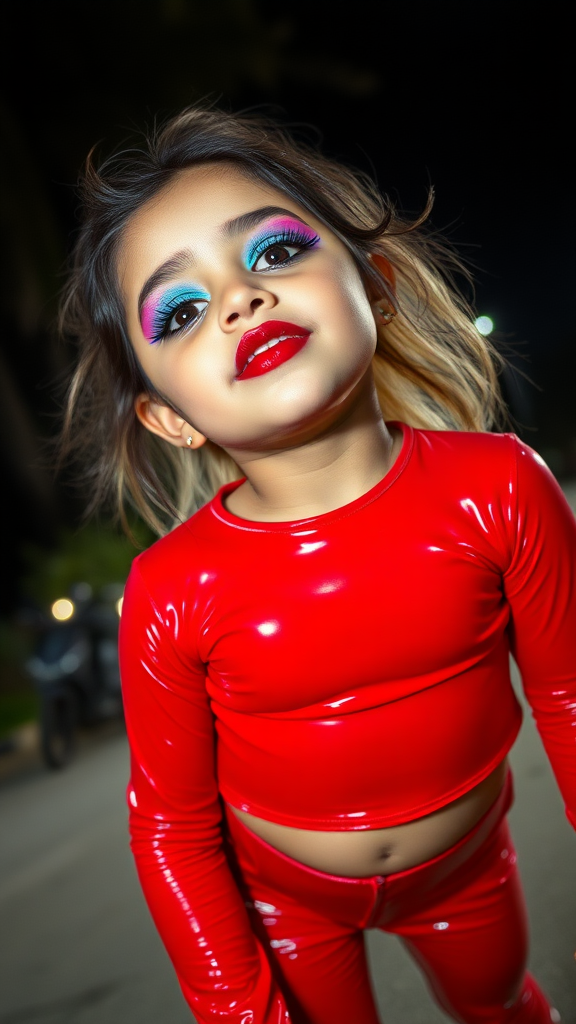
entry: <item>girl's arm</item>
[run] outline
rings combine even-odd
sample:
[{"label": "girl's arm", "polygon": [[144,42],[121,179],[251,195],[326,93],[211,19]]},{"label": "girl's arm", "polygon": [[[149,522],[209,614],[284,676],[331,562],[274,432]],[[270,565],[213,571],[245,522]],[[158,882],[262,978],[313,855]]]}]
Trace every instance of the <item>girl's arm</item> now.
[{"label": "girl's arm", "polygon": [[220,826],[221,814],[214,769],[214,724],[206,693],[202,663],[188,662],[173,640],[181,623],[176,609],[167,609],[165,620],[148,594],[136,562],[127,583],[123,608],[120,641],[121,668],[126,718],[131,750],[131,779],[128,791],[131,843],[142,888],[155,923],[174,965],[185,996],[199,1024],[225,1020],[239,1024],[289,1024],[290,1019],[283,998],[272,977],[265,954],[252,931],[244,903],[232,877],[223,852]]},{"label": "girl's arm", "polygon": [[512,562],[505,576],[505,592],[511,608],[510,634],[512,651],[521,672],[524,689],[566,805],[567,817],[576,828],[576,520],[557,483],[539,456],[515,438],[514,442],[517,468],[517,505],[511,525],[514,534]]}]

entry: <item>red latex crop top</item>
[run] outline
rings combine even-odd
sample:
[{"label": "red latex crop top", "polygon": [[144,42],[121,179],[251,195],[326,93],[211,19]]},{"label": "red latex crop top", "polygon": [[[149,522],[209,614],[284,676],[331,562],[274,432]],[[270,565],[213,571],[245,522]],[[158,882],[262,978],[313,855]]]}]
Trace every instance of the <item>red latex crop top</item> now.
[{"label": "red latex crop top", "polygon": [[[294,827],[329,830],[379,828],[406,822],[446,805],[484,779],[507,753],[519,729],[522,714],[508,678],[510,649],[518,662],[529,701],[573,823],[576,816],[576,523],[559,487],[538,456],[511,435],[425,431],[403,426],[403,448],[390,473],[366,495],[331,513],[291,523],[242,521],[225,509],[226,487],[193,517],[136,559],[126,589],[121,628],[121,662],[126,715],[132,755],[130,798],[133,845],[144,892],[198,1020],[252,1020],[240,1014],[250,991],[256,1021],[289,1020],[262,1009],[274,986],[224,860],[220,839],[220,797],[254,815]],[[219,909],[205,936],[216,901]]]}]

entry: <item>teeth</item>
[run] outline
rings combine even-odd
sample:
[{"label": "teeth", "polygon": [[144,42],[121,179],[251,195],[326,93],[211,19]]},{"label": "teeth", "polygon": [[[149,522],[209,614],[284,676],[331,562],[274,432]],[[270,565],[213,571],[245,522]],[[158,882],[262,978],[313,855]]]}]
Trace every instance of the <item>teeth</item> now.
[{"label": "teeth", "polygon": [[278,343],[282,341],[287,340],[289,336],[281,336],[274,339],[255,350],[254,356],[261,354]]},{"label": "teeth", "polygon": [[256,356],[261,354],[280,342],[287,340],[293,337],[293,335],[284,335],[273,339],[269,342],[256,349],[255,352],[248,357],[245,368]]}]

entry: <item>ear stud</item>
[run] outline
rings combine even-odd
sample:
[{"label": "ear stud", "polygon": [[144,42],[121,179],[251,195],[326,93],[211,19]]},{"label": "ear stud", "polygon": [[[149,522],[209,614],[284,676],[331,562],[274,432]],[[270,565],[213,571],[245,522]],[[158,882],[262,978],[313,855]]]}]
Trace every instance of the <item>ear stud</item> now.
[{"label": "ear stud", "polygon": [[397,314],[396,310],[385,309],[377,305],[376,309],[379,323],[381,326],[385,326],[389,324],[394,318]]}]

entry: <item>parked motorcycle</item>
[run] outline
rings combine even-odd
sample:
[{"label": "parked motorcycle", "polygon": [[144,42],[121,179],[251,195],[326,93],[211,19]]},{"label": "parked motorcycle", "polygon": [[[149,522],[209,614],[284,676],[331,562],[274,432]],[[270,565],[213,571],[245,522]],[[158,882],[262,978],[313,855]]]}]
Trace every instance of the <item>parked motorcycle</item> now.
[{"label": "parked motorcycle", "polygon": [[68,596],[55,601],[41,629],[36,649],[26,666],[40,696],[40,738],[43,757],[48,767],[59,768],[68,763],[74,752],[77,727],[96,723],[111,718],[121,717],[122,711],[118,657],[118,633],[122,586],[114,584],[104,588],[95,596],[88,583],[79,583],[72,587]]}]

